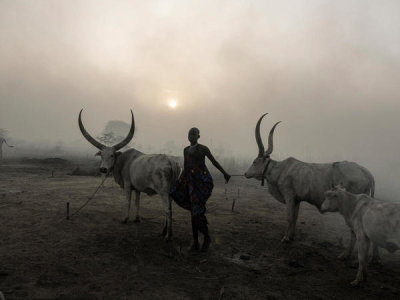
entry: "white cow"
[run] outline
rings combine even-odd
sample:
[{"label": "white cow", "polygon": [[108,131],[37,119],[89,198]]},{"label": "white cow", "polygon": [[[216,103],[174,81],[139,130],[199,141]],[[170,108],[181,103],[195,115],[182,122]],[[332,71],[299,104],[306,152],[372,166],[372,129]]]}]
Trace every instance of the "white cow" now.
[{"label": "white cow", "polygon": [[134,117],[131,110],[132,118],[131,128],[128,135],[124,140],[117,144],[109,147],[102,144],[95,140],[85,129],[82,123],[81,117],[82,109],[78,120],[80,129],[83,135],[89,142],[100,150],[96,155],[100,155],[101,159],[100,172],[105,176],[112,171],[115,180],[125,192],[128,205],[127,217],[123,221],[125,224],[129,219],[132,189],[136,194],[135,202],[136,208],[136,217],[135,222],[139,222],[140,193],[144,192],[149,195],[160,194],[165,211],[165,223],[162,233],[167,241],[172,237],[172,218],[171,199],[169,195],[169,191],[172,184],[178,179],[181,169],[175,158],[162,154],[155,154],[149,155],[133,149],[122,152],[117,151],[127,145],[133,137],[135,129]]},{"label": "white cow", "polygon": [[337,186],[331,190],[325,192],[325,200],[321,207],[321,212],[338,212],[343,215],[347,223],[356,234],[358,249],[358,257],[359,265],[356,279],[350,284],[357,286],[363,281],[367,274],[367,259],[370,243],[371,241],[373,245],[373,256],[377,255],[377,251],[378,247],[386,248],[389,252],[394,252],[400,248],[400,205],[395,203],[381,201],[373,198],[365,194],[352,194],[340,186]]},{"label": "white cow", "polygon": [[[282,240],[284,242],[293,240],[300,204],[303,200],[320,209],[321,205],[324,200],[324,192],[330,189],[334,185],[341,183],[350,191],[356,193],[369,193],[374,196],[375,183],[374,178],[370,172],[365,168],[353,162],[344,161],[329,163],[311,163],[303,162],[292,157],[279,161],[273,160],[270,156],[273,151],[273,135],[276,127],[280,122],[276,123],[270,131],[268,138],[268,149],[265,151],[260,132],[260,125],[263,118],[266,114],[261,116],[256,125],[255,132],[255,136],[259,151],[258,155],[253,162],[245,174],[246,178],[254,178],[261,181],[263,186],[264,179],[266,180],[270,194],[279,201],[286,204],[288,225],[286,234]],[[342,258],[348,258],[353,250],[355,239],[355,235],[351,231],[351,239],[349,247],[339,256]]]}]

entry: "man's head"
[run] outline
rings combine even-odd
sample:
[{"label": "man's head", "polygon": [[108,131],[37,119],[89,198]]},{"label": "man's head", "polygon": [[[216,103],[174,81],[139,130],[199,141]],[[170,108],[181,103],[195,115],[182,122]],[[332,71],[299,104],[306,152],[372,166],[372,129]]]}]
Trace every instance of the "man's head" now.
[{"label": "man's head", "polygon": [[194,127],[190,129],[188,133],[188,140],[189,140],[191,144],[196,144],[198,139],[200,138],[200,132],[198,128]]}]

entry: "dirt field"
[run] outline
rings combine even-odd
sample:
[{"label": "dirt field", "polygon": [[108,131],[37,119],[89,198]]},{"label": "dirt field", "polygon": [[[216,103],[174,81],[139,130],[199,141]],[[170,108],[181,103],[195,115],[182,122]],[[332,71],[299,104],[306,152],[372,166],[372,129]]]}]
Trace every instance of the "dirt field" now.
[{"label": "dirt field", "polygon": [[[188,212],[173,204],[173,242],[165,243],[159,235],[162,229],[163,217],[159,196],[142,196],[141,223],[120,224],[126,212],[126,204],[122,193],[110,177],[91,203],[70,220],[66,221],[66,202],[71,202],[71,214],[84,203],[101,181],[97,177],[67,176],[75,166],[66,164],[58,165],[6,161],[0,167],[0,214],[1,218],[0,277],[0,289],[7,299],[373,299],[400,299],[400,254],[391,255],[382,249],[382,266],[370,266],[368,283],[359,288],[352,288],[349,283],[354,279],[356,272],[356,256],[352,262],[339,261],[336,257],[342,250],[342,243],[347,244],[348,231],[340,215],[322,215],[314,208],[306,204],[301,205],[297,229],[296,241],[289,245],[282,245],[280,241],[286,229],[285,206],[276,201],[257,182],[235,177],[226,187],[216,175],[216,187],[208,205],[208,216],[213,243],[208,254],[188,255],[185,251],[191,240],[190,216]],[[235,212],[231,212],[232,200],[236,199]]]}]

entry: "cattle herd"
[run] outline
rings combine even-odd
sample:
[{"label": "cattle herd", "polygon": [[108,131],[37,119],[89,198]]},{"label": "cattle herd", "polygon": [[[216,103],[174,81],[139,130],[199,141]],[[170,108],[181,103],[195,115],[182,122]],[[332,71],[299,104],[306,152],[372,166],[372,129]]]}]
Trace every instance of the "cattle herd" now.
[{"label": "cattle herd", "polygon": [[[295,228],[301,202],[305,201],[316,207],[321,213],[332,212],[339,212],[343,217],[350,230],[351,235],[350,244],[338,258],[343,259],[350,257],[355,246],[358,253],[358,269],[355,280],[350,283],[356,287],[366,280],[369,249],[372,245],[372,258],[369,262],[375,262],[379,260],[379,248],[383,248],[393,253],[400,248],[400,205],[395,203],[374,198],[375,184],[373,175],[364,167],[353,162],[345,161],[329,163],[306,163],[291,157],[279,161],[271,159],[274,132],[279,122],[274,125],[268,134],[268,148],[265,150],[260,131],[260,125],[266,113],[259,118],[255,128],[255,137],[259,152],[251,165],[244,175],[247,179],[253,178],[260,181],[263,186],[266,180],[269,192],[279,202],[286,204],[288,226],[282,242],[287,243],[294,239]],[[125,193],[127,202],[127,215],[122,222],[129,221],[132,191],[135,191],[135,222],[139,222],[140,193],[144,192],[149,195],[159,194],[164,208],[165,220],[162,234],[167,241],[171,239],[172,233],[172,221],[171,198],[169,194],[169,188],[179,177],[181,168],[175,157],[162,154],[145,154],[132,148],[123,152],[119,151],[127,145],[134,136],[135,124],[133,111],[130,132],[124,140],[113,146],[106,146],[94,139],[84,128],[80,111],[78,121],[79,127],[86,140],[100,150],[97,154],[101,156],[100,171],[104,177],[112,173],[115,180]],[[0,160],[1,158],[1,146],[5,140],[0,138]]]},{"label": "cattle herd", "polygon": [[[356,278],[351,284],[357,286],[366,278],[366,270],[368,251],[371,242],[373,246],[372,262],[379,260],[379,247],[386,248],[390,253],[400,248],[400,204],[374,199],[375,183],[373,175],[365,168],[353,162],[344,161],[331,163],[306,163],[291,157],[281,161],[272,160],[270,156],[273,151],[273,139],[274,131],[279,122],[274,125],[269,133],[267,150],[265,150],[260,133],[260,124],[266,113],[258,120],[255,130],[255,136],[259,151],[258,155],[245,174],[245,178],[253,178],[262,182],[266,180],[270,194],[277,200],[286,204],[288,227],[282,242],[289,242],[294,239],[295,227],[299,210],[300,202],[305,201],[315,206],[321,213],[328,212],[339,212],[343,215],[351,233],[350,245],[338,258],[349,258],[357,241],[359,267]],[[101,161],[100,173],[106,174],[112,171],[115,180],[125,192],[128,203],[128,214],[124,221],[128,221],[131,199],[131,191],[136,190],[136,221],[139,221],[139,202],[140,192],[160,195],[165,209],[165,223],[163,234],[166,240],[170,239],[172,233],[171,226],[172,217],[171,206],[171,199],[168,195],[168,186],[179,177],[179,167],[174,158],[166,155],[148,155],[133,149],[128,150],[122,153],[118,151],[132,140],[135,128],[133,112],[132,117],[131,129],[125,140],[114,146],[106,147],[91,137],[84,128],[79,113],[79,126],[83,135],[91,144],[100,149]]]}]

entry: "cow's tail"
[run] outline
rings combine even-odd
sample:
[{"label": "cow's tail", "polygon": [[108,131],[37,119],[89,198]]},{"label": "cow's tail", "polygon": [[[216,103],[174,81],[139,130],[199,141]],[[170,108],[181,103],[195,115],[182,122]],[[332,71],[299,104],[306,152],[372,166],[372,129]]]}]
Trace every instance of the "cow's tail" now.
[{"label": "cow's tail", "polygon": [[182,169],[178,163],[177,162],[173,162],[171,165],[171,170],[172,176],[171,176],[173,180],[173,182],[177,180],[180,176],[182,171]]},{"label": "cow's tail", "polygon": [[363,170],[365,174],[369,180],[370,184],[370,197],[374,198],[375,190],[375,181],[374,176],[370,173],[368,169],[364,168],[363,169]]},{"label": "cow's tail", "polygon": [[176,164],[174,172],[175,177],[177,180],[180,176],[183,170],[184,169],[180,167],[179,164]]},{"label": "cow's tail", "polygon": [[373,176],[371,174],[371,182],[370,195],[373,199],[374,198],[375,190],[375,181]]}]

